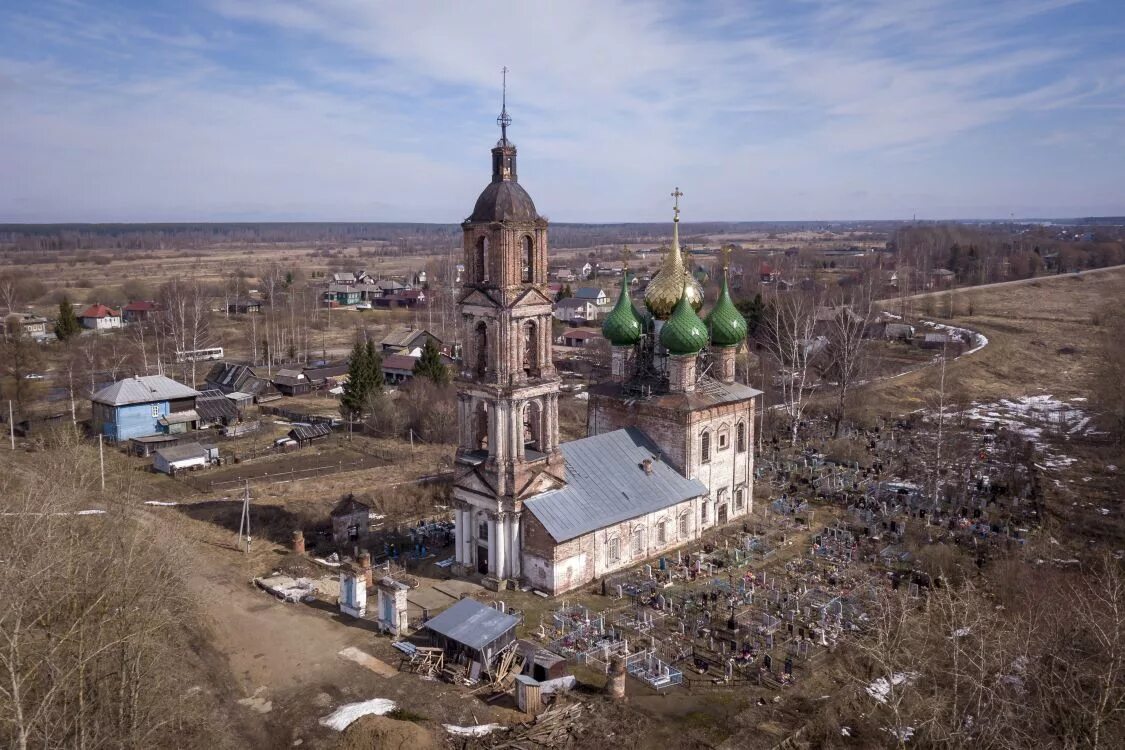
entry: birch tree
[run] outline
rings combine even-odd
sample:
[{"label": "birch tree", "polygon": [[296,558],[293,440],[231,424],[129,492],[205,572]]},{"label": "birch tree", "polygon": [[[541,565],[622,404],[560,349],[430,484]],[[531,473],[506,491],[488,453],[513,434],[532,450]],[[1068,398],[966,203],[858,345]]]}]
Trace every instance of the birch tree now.
[{"label": "birch tree", "polygon": [[791,445],[796,445],[800,423],[806,404],[806,389],[810,384],[811,364],[816,352],[814,334],[816,306],[814,296],[795,292],[780,294],[772,300],[764,316],[765,336],[765,346],[778,363],[777,379],[782,401],[781,405],[787,417]]}]

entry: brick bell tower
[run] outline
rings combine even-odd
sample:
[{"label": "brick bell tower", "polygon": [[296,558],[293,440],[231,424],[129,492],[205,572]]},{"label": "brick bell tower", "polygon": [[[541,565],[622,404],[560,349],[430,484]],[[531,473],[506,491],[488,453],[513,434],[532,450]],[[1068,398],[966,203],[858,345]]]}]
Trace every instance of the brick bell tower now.
[{"label": "brick bell tower", "polygon": [[511,120],[506,110],[506,74],[505,96],[498,122],[502,134],[492,152],[492,180],[480,195],[469,218],[462,223],[466,281],[458,305],[462,325],[463,363],[457,377],[459,436],[453,494],[455,509],[456,563],[461,574],[484,574],[501,579],[518,579],[520,575],[522,502],[528,497],[562,485],[562,461],[558,446],[558,408],[559,378],[553,366],[551,352],[552,301],[547,291],[547,221],[538,215],[531,197],[517,182],[516,147],[506,136]]}]

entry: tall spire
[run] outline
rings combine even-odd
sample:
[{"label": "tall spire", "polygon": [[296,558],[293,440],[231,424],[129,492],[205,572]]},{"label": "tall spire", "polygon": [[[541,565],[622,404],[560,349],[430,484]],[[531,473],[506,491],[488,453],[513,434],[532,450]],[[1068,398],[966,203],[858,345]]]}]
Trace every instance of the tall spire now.
[{"label": "tall spire", "polygon": [[505,65],[502,69],[502,110],[497,119],[497,123],[500,127],[502,132],[501,144],[507,144],[507,137],[506,133],[507,127],[511,124],[512,120],[506,109],[506,75],[508,70]]}]

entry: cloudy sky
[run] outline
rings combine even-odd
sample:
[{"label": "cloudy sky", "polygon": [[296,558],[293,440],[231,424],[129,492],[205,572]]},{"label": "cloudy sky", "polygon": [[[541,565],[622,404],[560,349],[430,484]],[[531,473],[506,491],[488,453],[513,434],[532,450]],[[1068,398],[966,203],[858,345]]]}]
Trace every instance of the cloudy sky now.
[{"label": "cloudy sky", "polygon": [[489,177],[489,148],[497,137],[501,66],[509,66],[510,133],[520,149],[520,176],[543,214],[558,222],[667,220],[673,186],[683,189],[684,220],[1031,217],[1125,214],[1125,3],[1120,0],[730,0],[670,2],[591,0],[552,2],[313,0],[4,0],[0,16],[0,221],[192,221],[271,220],[461,221]]}]

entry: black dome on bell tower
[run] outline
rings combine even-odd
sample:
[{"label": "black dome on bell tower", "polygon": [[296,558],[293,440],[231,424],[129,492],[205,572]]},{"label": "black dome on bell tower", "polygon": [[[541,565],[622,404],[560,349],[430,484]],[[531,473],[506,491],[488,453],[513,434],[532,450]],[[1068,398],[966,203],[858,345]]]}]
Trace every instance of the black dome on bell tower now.
[{"label": "black dome on bell tower", "polygon": [[492,150],[492,182],[482,191],[467,222],[475,223],[494,222],[527,222],[539,219],[533,200],[523,187],[518,184],[516,145],[507,138],[507,128],[512,121],[506,110],[506,75],[502,110],[496,122],[501,127],[501,138]]}]

